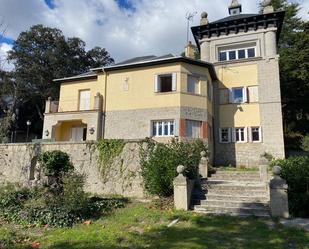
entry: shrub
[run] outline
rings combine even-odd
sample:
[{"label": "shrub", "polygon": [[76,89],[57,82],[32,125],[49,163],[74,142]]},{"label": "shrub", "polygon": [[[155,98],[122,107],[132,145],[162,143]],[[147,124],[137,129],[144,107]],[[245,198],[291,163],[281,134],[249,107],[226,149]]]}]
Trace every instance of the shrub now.
[{"label": "shrub", "polygon": [[305,151],[309,152],[309,135],[307,135],[302,138],[302,143],[301,148]]},{"label": "shrub", "polygon": [[309,157],[301,156],[296,157],[291,157],[287,159],[283,160],[276,160],[272,161],[271,166],[279,165],[282,169],[282,173],[281,176],[286,180],[289,186],[288,192],[289,202],[289,207],[290,211],[293,216],[309,217],[309,161]]},{"label": "shrub", "polygon": [[163,197],[167,197],[173,195],[173,181],[177,174],[176,169],[178,165],[183,165],[187,168],[185,174],[192,179],[197,176],[198,166],[200,159],[200,152],[207,149],[201,140],[195,140],[191,142],[179,142],[173,139],[170,144],[156,143],[151,140],[147,140],[141,143],[140,154],[140,161],[142,169],[142,175],[144,180],[145,188],[149,193]]},{"label": "shrub", "polygon": [[50,151],[44,152],[39,155],[38,160],[41,164],[45,175],[48,176],[52,176],[57,178],[61,176],[61,174],[68,172],[69,170],[73,168],[70,162],[70,159],[67,153],[61,151],[55,150],[54,151]]}]

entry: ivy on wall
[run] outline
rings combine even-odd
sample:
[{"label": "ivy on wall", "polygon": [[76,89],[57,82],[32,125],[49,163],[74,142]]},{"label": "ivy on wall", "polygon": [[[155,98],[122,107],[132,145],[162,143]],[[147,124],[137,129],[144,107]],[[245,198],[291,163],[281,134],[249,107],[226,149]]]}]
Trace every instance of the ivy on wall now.
[{"label": "ivy on wall", "polygon": [[99,169],[103,183],[107,183],[109,173],[112,166],[114,162],[114,159],[121,154],[125,145],[125,144],[124,140],[118,139],[112,139],[106,140],[108,139],[102,139],[97,142],[96,147],[99,153],[98,162]]}]

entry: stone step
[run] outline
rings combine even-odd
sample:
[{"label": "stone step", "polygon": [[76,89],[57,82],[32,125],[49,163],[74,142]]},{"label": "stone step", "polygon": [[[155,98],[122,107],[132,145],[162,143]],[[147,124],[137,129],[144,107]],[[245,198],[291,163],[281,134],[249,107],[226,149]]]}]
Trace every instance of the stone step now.
[{"label": "stone step", "polygon": [[243,171],[245,172],[241,171],[226,171],[218,170],[212,175],[222,175],[239,176],[254,176],[258,177],[260,176],[260,172],[258,171]]},{"label": "stone step", "polygon": [[269,201],[269,199],[267,196],[267,195],[254,196],[250,195],[251,196],[237,195],[229,195],[211,194],[207,194],[206,196],[205,194],[206,200],[214,200],[237,201],[254,202],[260,202],[264,203]]},{"label": "stone step", "polygon": [[269,205],[268,207],[268,202],[253,202],[235,201],[216,200],[211,200],[207,199],[205,200],[201,200],[200,206],[215,207],[222,207],[237,208],[241,208],[245,207],[250,208],[254,208],[259,209],[259,208],[268,210]]},{"label": "stone step", "polygon": [[220,180],[237,181],[235,182],[240,181],[255,182],[259,182],[261,181],[260,177],[252,176],[232,176],[228,175],[224,176],[214,175],[209,179],[214,180]]},{"label": "stone step", "polygon": [[211,194],[216,195],[220,195],[245,196],[255,196],[253,197],[260,196],[265,196],[267,192],[264,190],[244,190],[226,189],[209,189],[205,192],[204,192],[206,195]]},{"label": "stone step", "polygon": [[244,182],[242,183],[238,182],[222,181],[210,180],[206,183],[202,184],[202,189],[205,190],[215,189],[218,190],[227,190],[234,191],[232,190],[241,191],[252,191],[250,190],[257,191],[266,191],[267,189],[265,184],[260,184],[248,183]]},{"label": "stone step", "polygon": [[252,216],[265,217],[269,217],[269,212],[267,209],[255,208],[249,208],[243,207],[241,208],[229,207],[211,206],[198,205],[194,206],[194,211],[207,214],[218,215],[226,215],[245,216]]}]

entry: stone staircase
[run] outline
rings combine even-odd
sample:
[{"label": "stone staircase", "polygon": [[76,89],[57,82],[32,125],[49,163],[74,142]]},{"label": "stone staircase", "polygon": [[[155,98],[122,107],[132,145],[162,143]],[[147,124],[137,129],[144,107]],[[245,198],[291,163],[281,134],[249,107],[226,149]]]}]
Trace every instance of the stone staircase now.
[{"label": "stone staircase", "polygon": [[226,214],[236,216],[247,216],[270,217],[269,212],[269,199],[268,184],[264,183],[260,180],[260,173],[257,171],[231,171],[217,170],[217,172],[207,179],[202,179],[200,186],[195,188],[192,194],[192,202],[194,211],[202,213],[217,215]]}]

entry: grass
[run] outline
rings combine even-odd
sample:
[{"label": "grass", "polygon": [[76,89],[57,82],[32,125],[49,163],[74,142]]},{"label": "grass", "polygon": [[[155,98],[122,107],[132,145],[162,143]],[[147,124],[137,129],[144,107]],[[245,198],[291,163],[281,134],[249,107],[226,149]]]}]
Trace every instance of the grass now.
[{"label": "grass", "polygon": [[[205,216],[193,213],[180,212],[171,210],[167,211],[162,211],[150,208],[149,204],[129,204],[126,208],[117,210],[112,214],[96,221],[89,225],[83,224],[77,225],[70,229],[32,228],[15,226],[7,224],[0,224],[0,249],[2,241],[12,238],[16,241],[14,245],[8,246],[8,241],[5,248],[14,248],[27,249],[32,242],[36,241],[40,243],[39,248],[50,249],[117,249],[121,248],[134,249],[142,248],[165,249],[183,248],[188,249],[245,249],[249,248],[260,249],[309,249],[309,234],[301,230],[290,228],[285,228],[278,224],[270,220],[263,220],[254,218],[216,217]],[[170,222],[178,217],[180,222],[169,228],[167,226]]]}]

